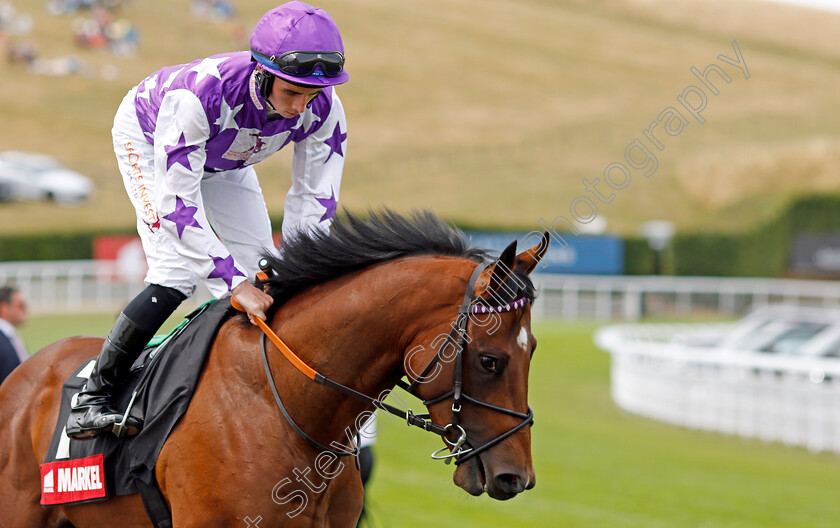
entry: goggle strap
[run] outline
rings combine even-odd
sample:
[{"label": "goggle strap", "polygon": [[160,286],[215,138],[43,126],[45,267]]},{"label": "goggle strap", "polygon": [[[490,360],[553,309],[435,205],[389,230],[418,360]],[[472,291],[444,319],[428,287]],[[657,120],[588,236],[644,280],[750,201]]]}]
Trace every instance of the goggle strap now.
[{"label": "goggle strap", "polygon": [[272,59],[274,56],[269,57],[269,56],[257,51],[252,48],[251,50],[252,54],[256,60],[258,62],[264,66],[275,68],[279,66],[273,62]]}]

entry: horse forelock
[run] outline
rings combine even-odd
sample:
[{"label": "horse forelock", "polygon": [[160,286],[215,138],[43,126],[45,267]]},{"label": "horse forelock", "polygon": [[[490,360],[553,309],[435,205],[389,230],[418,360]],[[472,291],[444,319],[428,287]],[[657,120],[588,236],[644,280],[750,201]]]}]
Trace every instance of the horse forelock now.
[{"label": "horse forelock", "polygon": [[436,255],[460,257],[478,262],[487,257],[483,250],[472,248],[461,230],[445,222],[430,211],[417,211],[407,217],[387,209],[379,212],[371,212],[364,218],[346,212],[332,224],[328,234],[319,230],[300,231],[295,237],[284,241],[280,256],[265,255],[274,274],[266,281],[267,291],[274,299],[274,307],[278,307],[295,295],[315,286],[377,264],[409,256],[422,255]]},{"label": "horse forelock", "polygon": [[476,303],[490,307],[503,306],[523,298],[532,303],[536,297],[536,290],[532,281],[529,275],[520,269],[515,269],[512,274],[507,277],[499,289],[491,294],[485,293],[481,296],[476,298]]}]

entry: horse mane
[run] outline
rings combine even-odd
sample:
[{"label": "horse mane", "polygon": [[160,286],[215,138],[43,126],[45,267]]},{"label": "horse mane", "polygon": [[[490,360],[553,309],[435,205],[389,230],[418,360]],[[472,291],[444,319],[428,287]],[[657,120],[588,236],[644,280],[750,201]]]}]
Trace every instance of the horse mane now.
[{"label": "horse mane", "polygon": [[379,212],[370,211],[368,217],[364,218],[346,212],[333,222],[328,233],[318,230],[303,230],[289,240],[284,240],[280,256],[265,254],[274,276],[259,284],[267,286],[267,293],[274,298],[273,308],[279,306],[295,295],[317,285],[380,263],[408,256],[423,255],[437,255],[461,257],[479,262],[488,256],[484,250],[471,248],[463,232],[458,228],[446,223],[430,211],[416,211],[408,218],[388,209]]}]

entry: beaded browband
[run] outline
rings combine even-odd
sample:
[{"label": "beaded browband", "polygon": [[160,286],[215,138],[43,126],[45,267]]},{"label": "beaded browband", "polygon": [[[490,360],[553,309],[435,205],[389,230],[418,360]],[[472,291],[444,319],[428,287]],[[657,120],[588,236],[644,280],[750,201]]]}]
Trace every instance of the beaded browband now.
[{"label": "beaded browband", "polygon": [[470,313],[502,313],[517,310],[523,307],[528,303],[528,298],[522,297],[504,306],[489,306],[478,304],[474,304],[470,306]]}]

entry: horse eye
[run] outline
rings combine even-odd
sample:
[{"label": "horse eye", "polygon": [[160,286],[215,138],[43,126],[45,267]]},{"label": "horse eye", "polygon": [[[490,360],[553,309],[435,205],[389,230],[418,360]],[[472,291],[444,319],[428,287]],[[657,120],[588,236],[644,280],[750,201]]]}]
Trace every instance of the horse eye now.
[{"label": "horse eye", "polygon": [[481,366],[485,369],[490,372],[496,372],[497,367],[497,363],[496,358],[488,355],[484,355],[480,357]]}]

